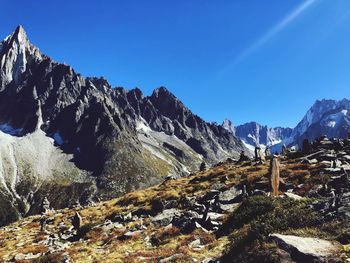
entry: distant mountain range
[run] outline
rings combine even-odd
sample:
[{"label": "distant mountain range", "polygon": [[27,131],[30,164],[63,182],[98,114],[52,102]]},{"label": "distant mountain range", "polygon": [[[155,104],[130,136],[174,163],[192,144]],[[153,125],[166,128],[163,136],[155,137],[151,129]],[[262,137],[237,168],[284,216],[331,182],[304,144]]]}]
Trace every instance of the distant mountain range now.
[{"label": "distant mountain range", "polygon": [[350,131],[350,100],[344,99],[339,101],[333,100],[317,100],[311,108],[307,112],[303,119],[299,122],[295,128],[287,128],[277,127],[273,128],[265,126],[255,122],[250,122],[242,125],[234,126],[230,120],[225,120],[223,123],[223,127],[242,140],[249,149],[253,150],[257,144],[258,144],[264,147],[268,146],[272,148],[272,150],[280,151],[282,145],[285,144],[288,146],[301,146],[303,140],[308,139],[311,141],[318,137],[325,135],[330,138],[347,138]]}]

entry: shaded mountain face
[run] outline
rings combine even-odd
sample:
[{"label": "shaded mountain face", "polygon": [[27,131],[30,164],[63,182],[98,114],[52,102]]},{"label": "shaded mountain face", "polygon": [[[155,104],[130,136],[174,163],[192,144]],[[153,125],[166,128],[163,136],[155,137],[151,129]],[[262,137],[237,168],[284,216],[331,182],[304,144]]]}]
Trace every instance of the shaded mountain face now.
[{"label": "shaded mountain face", "polygon": [[350,131],[350,100],[344,99],[339,101],[333,100],[317,100],[298,124],[295,128],[284,128],[280,127],[272,128],[265,126],[255,122],[252,122],[241,125],[235,127],[230,120],[225,120],[223,124],[224,128],[242,140],[250,150],[254,150],[255,146],[258,144],[264,147],[267,146],[271,147],[273,151],[280,151],[283,144],[290,146],[301,146],[304,139],[311,141],[318,137],[325,135],[329,138],[348,138],[348,134]]},{"label": "shaded mountain face", "polygon": [[58,63],[42,53],[30,43],[24,30],[20,25],[16,31],[0,43],[0,178],[2,199],[0,225],[24,215],[38,212],[41,201],[45,195],[55,208],[60,208],[78,201],[87,202],[96,197],[107,198],[114,197],[126,192],[145,187],[161,181],[168,175],[184,175],[196,170],[201,162],[214,163],[230,157],[237,157],[241,151],[246,149],[241,141],[221,126],[208,123],[194,114],[180,101],[164,87],[155,90],[151,96],[144,96],[138,88],[128,91],[122,88],[114,88],[103,78],[84,78],[68,65]]}]

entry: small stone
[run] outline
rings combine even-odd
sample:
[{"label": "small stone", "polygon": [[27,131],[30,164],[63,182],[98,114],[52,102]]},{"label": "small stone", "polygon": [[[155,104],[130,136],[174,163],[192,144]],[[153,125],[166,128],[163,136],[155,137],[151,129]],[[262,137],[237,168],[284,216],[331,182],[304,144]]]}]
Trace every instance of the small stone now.
[{"label": "small stone", "polygon": [[284,194],[284,195],[291,199],[296,200],[300,200],[304,199],[304,198],[300,196],[293,193],[287,192],[285,193]]}]

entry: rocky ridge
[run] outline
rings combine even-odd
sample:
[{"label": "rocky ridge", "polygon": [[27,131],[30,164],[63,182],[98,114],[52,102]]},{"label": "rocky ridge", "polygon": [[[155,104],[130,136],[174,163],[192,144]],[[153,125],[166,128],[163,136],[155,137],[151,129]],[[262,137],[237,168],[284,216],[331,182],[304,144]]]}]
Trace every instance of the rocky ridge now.
[{"label": "rocky ridge", "polygon": [[[242,142],[219,125],[210,124],[194,114],[179,100],[164,87],[158,88],[149,96],[144,96],[139,89],[128,90],[121,88],[113,88],[104,78],[83,77],[70,66],[56,62],[42,53],[29,41],[23,28],[19,26],[14,32],[0,43],[0,134],[12,150],[8,153],[7,148],[3,148],[1,161],[2,190],[8,205],[1,211],[5,214],[0,224],[6,223],[11,218],[17,218],[37,210],[42,199],[46,196],[57,209],[78,201],[85,203],[92,199],[109,198],[159,182],[168,175],[181,176],[196,170],[203,161],[210,164],[231,157],[237,157],[242,150],[246,150]],[[33,158],[39,158],[45,153],[41,152],[41,145],[50,145],[50,157],[43,160],[42,167],[35,165],[35,160],[31,160],[31,152],[20,145],[35,133],[35,140],[31,140],[31,147],[36,149]],[[52,188],[65,189],[71,193],[72,200],[62,199]],[[53,160],[60,159],[65,160],[63,166],[56,166]],[[76,186],[82,183],[87,191],[78,191],[81,187]],[[29,193],[36,201],[28,200]],[[24,185],[28,185],[28,189],[19,189]]]}]

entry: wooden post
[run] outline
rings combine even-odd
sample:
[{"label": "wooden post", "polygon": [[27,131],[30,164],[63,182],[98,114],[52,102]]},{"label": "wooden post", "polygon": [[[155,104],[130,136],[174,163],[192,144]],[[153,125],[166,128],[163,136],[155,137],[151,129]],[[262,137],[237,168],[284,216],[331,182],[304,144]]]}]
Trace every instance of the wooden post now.
[{"label": "wooden post", "polygon": [[273,156],[270,163],[270,178],[272,190],[272,195],[273,197],[277,197],[279,194],[279,190],[280,172],[280,168],[279,161],[277,156]]}]

